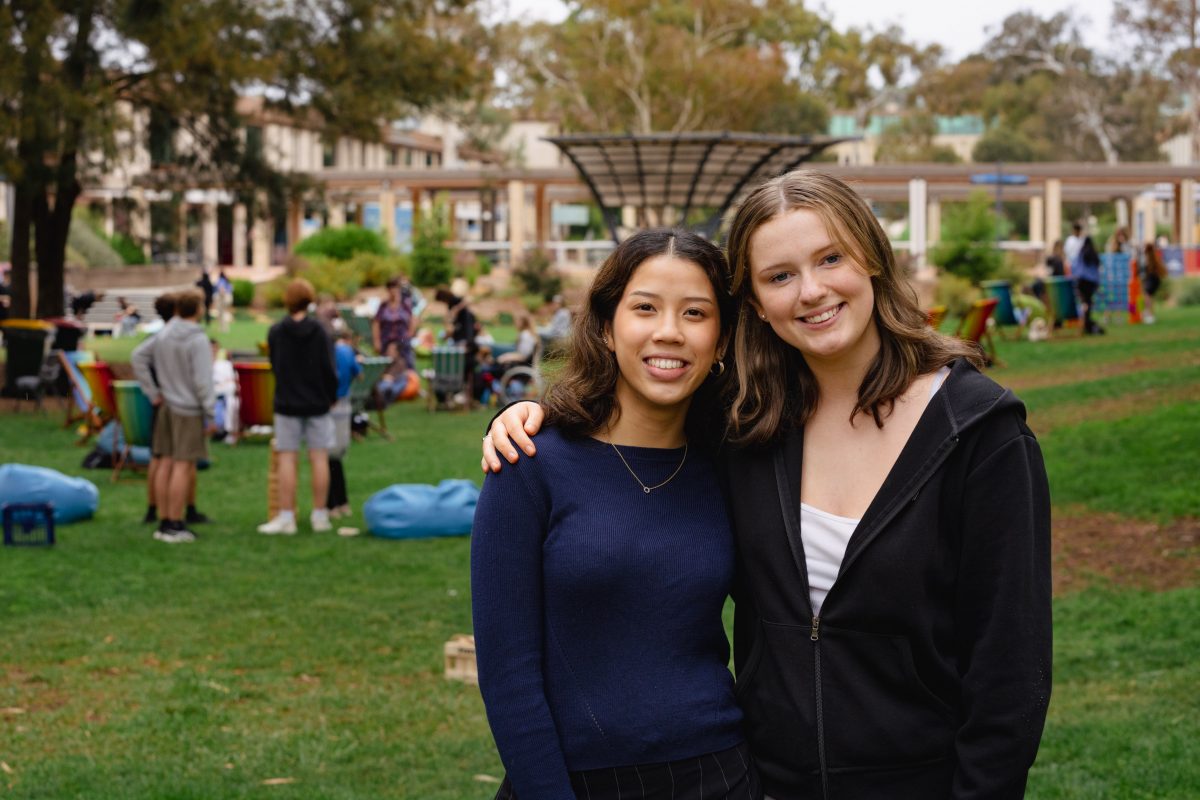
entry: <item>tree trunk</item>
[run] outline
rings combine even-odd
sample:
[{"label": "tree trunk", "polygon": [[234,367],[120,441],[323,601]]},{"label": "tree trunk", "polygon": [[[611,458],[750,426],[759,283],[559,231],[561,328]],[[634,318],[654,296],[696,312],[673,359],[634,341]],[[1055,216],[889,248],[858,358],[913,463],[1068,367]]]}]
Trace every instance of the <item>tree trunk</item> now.
[{"label": "tree trunk", "polygon": [[11,315],[16,318],[30,318],[33,312],[30,289],[31,255],[31,192],[27,181],[19,180],[14,185],[14,203],[11,224],[11,280],[12,302]]}]

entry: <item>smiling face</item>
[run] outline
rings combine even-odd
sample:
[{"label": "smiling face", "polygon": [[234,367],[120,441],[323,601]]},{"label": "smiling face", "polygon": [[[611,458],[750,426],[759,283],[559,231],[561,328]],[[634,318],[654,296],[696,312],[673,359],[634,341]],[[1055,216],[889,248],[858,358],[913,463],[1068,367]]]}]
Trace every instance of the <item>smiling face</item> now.
[{"label": "smiling face", "polygon": [[608,348],[615,356],[619,372],[616,383],[616,397],[622,418],[639,414],[644,416],[685,415],[692,396],[702,383],[717,357],[721,334],[719,307],[713,286],[702,268],[693,262],[667,254],[648,258],[634,270],[616,307],[613,318],[605,330]]},{"label": "smiling face", "polygon": [[840,366],[868,364],[880,347],[879,333],[874,320],[874,293],[870,276],[854,256],[831,237],[822,218],[815,211],[801,208],[783,213],[763,224],[754,232],[749,244],[749,276],[755,309],[761,321],[769,324],[779,338],[802,353],[811,366],[821,363]]}]

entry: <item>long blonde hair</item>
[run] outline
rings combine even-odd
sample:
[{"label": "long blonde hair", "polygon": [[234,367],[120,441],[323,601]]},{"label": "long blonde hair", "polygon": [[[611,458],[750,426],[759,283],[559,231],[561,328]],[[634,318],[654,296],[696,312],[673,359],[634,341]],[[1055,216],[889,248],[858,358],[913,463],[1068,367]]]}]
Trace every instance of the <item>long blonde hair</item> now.
[{"label": "long blonde hair", "polygon": [[817,172],[797,170],[772,179],[752,191],[742,202],[734,215],[728,239],[728,256],[732,271],[732,290],[740,305],[733,343],[737,388],[730,412],[730,438],[736,443],[759,444],[767,442],[786,426],[804,424],[820,399],[818,385],[802,354],[775,334],[771,327],[756,316],[749,261],[751,239],[758,228],[778,216],[797,209],[811,210],[822,219],[831,238],[860,264],[869,274],[875,298],[873,316],[882,343],[858,390],[858,399],[851,417],[868,412],[880,427],[895,401],[918,375],[933,371],[960,357],[982,367],[983,360],[978,346],[937,333],[929,325],[913,290],[901,274],[888,238],[865,201],[849,186],[837,178]]}]

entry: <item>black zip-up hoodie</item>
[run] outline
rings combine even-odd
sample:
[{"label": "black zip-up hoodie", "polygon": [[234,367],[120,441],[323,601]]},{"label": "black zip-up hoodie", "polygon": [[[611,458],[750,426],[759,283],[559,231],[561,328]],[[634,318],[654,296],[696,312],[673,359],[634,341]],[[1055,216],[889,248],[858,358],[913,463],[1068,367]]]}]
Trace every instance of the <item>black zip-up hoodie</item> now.
[{"label": "black zip-up hoodie", "polygon": [[276,379],[273,407],[275,412],[288,416],[303,417],[318,416],[329,412],[336,399],[337,382],[332,343],[321,324],[307,315],[298,321],[288,315],[272,326],[268,333],[268,345],[271,365]]},{"label": "black zip-up hoodie", "polygon": [[735,623],[736,692],[745,714],[747,735],[768,795],[779,800],[894,798],[1021,798],[1039,744],[1051,687],[1050,495],[1041,454],[1018,398],[960,360],[930,402],[894,466],[851,538],[838,576],[816,619],[810,604],[799,514],[803,429],[788,432],[766,447],[733,452],[727,463],[731,505],[739,552]]}]

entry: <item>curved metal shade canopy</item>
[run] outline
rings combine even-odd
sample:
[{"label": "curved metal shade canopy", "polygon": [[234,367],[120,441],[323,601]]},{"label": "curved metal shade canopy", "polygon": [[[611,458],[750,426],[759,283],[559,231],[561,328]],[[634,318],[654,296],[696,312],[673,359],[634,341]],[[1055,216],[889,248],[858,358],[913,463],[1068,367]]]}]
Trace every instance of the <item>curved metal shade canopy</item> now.
[{"label": "curved metal shade canopy", "polygon": [[727,211],[738,201],[743,193],[763,181],[790,170],[811,159],[830,146],[851,139],[821,136],[799,136],[720,132],[695,132],[672,134],[581,134],[547,137],[572,162],[602,210],[614,241],[619,241],[617,211],[626,205],[642,208],[675,207],[679,220],[686,220],[693,208],[714,209],[699,228],[711,237],[715,233]]}]

